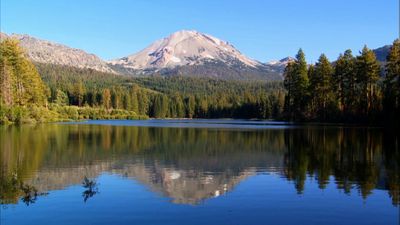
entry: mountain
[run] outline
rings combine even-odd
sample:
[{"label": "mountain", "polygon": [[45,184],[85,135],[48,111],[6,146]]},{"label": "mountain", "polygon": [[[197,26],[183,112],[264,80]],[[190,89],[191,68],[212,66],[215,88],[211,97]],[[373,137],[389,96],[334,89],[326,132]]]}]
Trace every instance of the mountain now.
[{"label": "mountain", "polygon": [[268,62],[266,64],[273,68],[281,74],[283,74],[284,71],[286,67],[289,62],[294,62],[295,60],[295,58],[289,56],[277,61],[276,60]]},{"label": "mountain", "polygon": [[229,170],[219,173],[212,174],[209,172],[197,172],[194,175],[193,171],[172,166],[168,168],[161,163],[155,163],[147,164],[142,161],[133,161],[127,161],[101,162],[69,168],[65,168],[54,170],[50,169],[37,171],[32,178],[27,181],[27,184],[33,186],[41,193],[46,193],[55,190],[61,190],[69,187],[73,185],[78,185],[82,183],[83,175],[90,177],[95,178],[104,173],[108,173],[117,174],[124,177],[124,179],[130,179],[147,186],[149,190],[170,198],[173,203],[180,204],[196,204],[207,199],[220,196],[232,190],[242,181],[256,173],[254,168],[243,168],[240,172],[236,172]]},{"label": "mountain", "polygon": [[8,37],[9,36],[4,33],[0,32],[0,40],[2,40],[8,38]]},{"label": "mountain", "polygon": [[157,41],[141,51],[137,53],[118,59],[110,61],[109,64],[113,69],[122,73],[126,73],[134,75],[140,74],[183,75],[203,76],[230,79],[262,79],[279,80],[283,77],[272,66],[261,63],[245,56],[232,45],[213,36],[190,30],[183,30],[174,33],[167,37]]},{"label": "mountain", "polygon": [[[0,39],[4,39],[9,37],[18,39],[22,47],[26,49],[28,57],[33,61],[41,63],[62,65],[80,68],[86,68],[109,73],[123,74],[137,76],[156,75],[175,76],[173,75],[207,77],[211,77],[223,79],[240,80],[260,79],[265,80],[282,80],[284,70],[287,64],[295,59],[291,57],[287,57],[278,61],[272,61],[264,63],[251,59],[244,55],[231,44],[210,35],[191,30],[183,30],[174,33],[167,37],[159,40],[137,53],[118,59],[107,62],[97,56],[75,48],[25,35],[17,34],[8,35],[4,33],[0,33]],[[391,46],[387,45],[373,50],[380,62],[385,62]]]},{"label": "mountain", "polygon": [[387,54],[388,56],[391,46],[392,45],[386,45],[384,46],[373,50],[378,60],[378,61],[382,62],[386,62]]},{"label": "mountain", "polygon": [[9,35],[1,33],[0,37],[3,39],[8,37],[13,38],[19,40],[22,47],[27,51],[27,55],[32,61],[42,63],[54,64],[70,66],[81,68],[87,68],[92,69],[103,72],[108,72],[115,73],[115,71],[108,66],[107,63],[95,55],[91,54],[79,49],[71,48],[67,46],[60,44],[32,37],[28,35],[14,34]]}]

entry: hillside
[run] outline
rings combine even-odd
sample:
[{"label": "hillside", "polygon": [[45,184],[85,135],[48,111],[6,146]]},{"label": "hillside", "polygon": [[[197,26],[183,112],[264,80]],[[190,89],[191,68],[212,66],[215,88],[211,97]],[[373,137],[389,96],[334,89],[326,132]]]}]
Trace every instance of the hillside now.
[{"label": "hillside", "polygon": [[79,68],[87,68],[92,69],[103,72],[115,73],[115,71],[110,68],[107,63],[94,54],[88,53],[80,49],[72,48],[65,45],[45,40],[40,39],[24,34],[14,34],[8,35],[1,32],[1,39],[10,38],[16,39],[20,41],[20,46],[24,48],[28,57],[34,62],[51,64],[71,66]]}]

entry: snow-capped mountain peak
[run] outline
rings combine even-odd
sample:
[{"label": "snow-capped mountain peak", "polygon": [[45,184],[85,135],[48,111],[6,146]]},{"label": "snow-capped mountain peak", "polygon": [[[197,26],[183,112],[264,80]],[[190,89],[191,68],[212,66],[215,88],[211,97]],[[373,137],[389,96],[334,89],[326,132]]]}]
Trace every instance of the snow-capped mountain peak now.
[{"label": "snow-capped mountain peak", "polygon": [[282,65],[280,66],[285,66],[290,62],[296,61],[295,60],[295,58],[288,56],[290,57],[286,57],[280,60],[273,60],[266,63],[268,65],[275,66]]},{"label": "snow-capped mountain peak", "polygon": [[234,46],[227,42],[219,39],[210,35],[201,33],[193,30],[182,30],[172,34],[169,36],[155,42],[146,48],[139,52],[110,62],[113,65],[119,65],[133,69],[139,70],[148,69],[155,69],[172,68],[178,66],[195,65],[199,65],[205,62],[214,60],[229,64],[233,61],[240,62],[245,66],[254,67],[261,65],[262,64],[245,56],[238,51]]}]

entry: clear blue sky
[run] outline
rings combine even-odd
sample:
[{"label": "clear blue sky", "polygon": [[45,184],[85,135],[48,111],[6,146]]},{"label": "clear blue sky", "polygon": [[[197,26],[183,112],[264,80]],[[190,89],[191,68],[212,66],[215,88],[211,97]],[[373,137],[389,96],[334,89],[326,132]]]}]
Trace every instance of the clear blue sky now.
[{"label": "clear blue sky", "polygon": [[398,36],[398,0],[208,0],[80,0],[1,0],[1,31],[8,33],[23,33],[44,39],[55,41],[99,55],[102,59],[111,59],[125,56],[140,50],[156,40],[182,29],[192,29],[207,33],[229,42],[249,57],[262,61],[272,60],[294,55],[300,47],[305,51],[308,61],[314,62],[323,51],[331,60],[335,58],[348,47],[357,53],[365,43],[372,49],[391,43]]}]

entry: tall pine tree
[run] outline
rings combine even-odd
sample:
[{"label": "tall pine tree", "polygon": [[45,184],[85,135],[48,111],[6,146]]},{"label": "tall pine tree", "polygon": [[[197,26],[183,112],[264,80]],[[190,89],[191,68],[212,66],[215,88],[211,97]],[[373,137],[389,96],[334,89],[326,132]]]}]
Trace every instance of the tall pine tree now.
[{"label": "tall pine tree", "polygon": [[293,64],[289,63],[288,67],[286,68],[285,75],[285,87],[288,91],[288,97],[286,101],[286,110],[291,120],[296,120],[303,119],[305,115],[304,113],[306,109],[307,102],[309,93],[308,92],[308,87],[309,83],[308,76],[307,64],[304,53],[301,48],[296,55],[296,60]]},{"label": "tall pine tree", "polygon": [[389,53],[387,57],[386,71],[386,75],[384,83],[384,106],[385,114],[389,120],[393,121],[397,121],[398,124],[400,120],[398,117],[400,114],[400,38],[394,41]]},{"label": "tall pine tree", "polygon": [[357,57],[356,64],[357,73],[358,93],[359,101],[358,99],[359,107],[359,114],[366,116],[370,116],[379,106],[377,105],[379,88],[377,82],[379,79],[380,67],[375,55],[373,51],[364,46],[360,56]]},{"label": "tall pine tree", "polygon": [[336,62],[335,70],[333,78],[335,94],[338,96],[338,104],[339,108],[342,113],[342,116],[354,115],[355,111],[356,103],[356,85],[357,79],[355,65],[355,58],[352,54],[352,50],[346,50],[343,55],[340,55]]},{"label": "tall pine tree", "polygon": [[332,83],[332,79],[333,69],[327,57],[323,53],[319,58],[319,59],[315,66],[314,71],[311,76],[310,80],[311,84],[310,83],[311,93],[311,102],[313,102],[315,112],[313,113],[318,119],[326,121],[328,114],[332,114],[332,111],[334,111],[334,104],[335,100],[333,92]]}]

